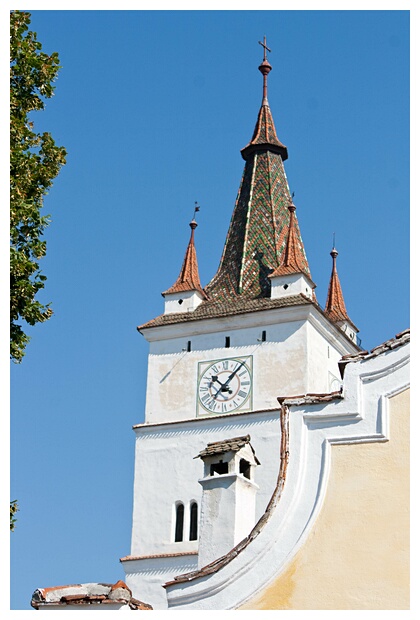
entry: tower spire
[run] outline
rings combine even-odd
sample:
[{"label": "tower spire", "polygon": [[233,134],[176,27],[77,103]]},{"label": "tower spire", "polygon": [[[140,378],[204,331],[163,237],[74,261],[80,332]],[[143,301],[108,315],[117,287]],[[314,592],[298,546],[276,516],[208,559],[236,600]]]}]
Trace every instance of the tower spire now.
[{"label": "tower spire", "polygon": [[271,69],[267,56],[268,49],[265,36],[264,42],[260,42],[264,49],[264,58],[259,68],[263,76],[263,99],[251,141],[240,151],[245,163],[243,175],[218,271],[205,290],[211,301],[223,301],[241,296],[249,298],[270,297],[271,287],[268,275],[279,266],[281,256],[279,238],[284,239],[283,232],[287,229],[290,215],[288,208],[290,193],[283,163],[287,158],[287,148],[278,140],[267,97],[267,76]]},{"label": "tower spire", "polygon": [[287,147],[281,143],[277,136],[275,127],[268,101],[268,94],[267,76],[273,68],[267,59],[267,51],[271,52],[271,49],[266,46],[266,38],[264,35],[264,41],[258,43],[264,47],[264,58],[258,68],[263,76],[263,98],[257,121],[252,138],[248,145],[241,150],[242,157],[247,161],[256,151],[267,150],[281,155],[283,162],[288,158]]},{"label": "tower spire", "polygon": [[347,312],[336,266],[336,261],[338,254],[338,252],[335,247],[335,238],[332,250],[330,254],[332,258],[332,269],[328,291],[325,312],[329,319],[334,322],[341,321],[350,321]]},{"label": "tower spire", "polygon": [[174,293],[178,293],[190,291],[197,291],[205,298],[207,298],[201,286],[198,269],[198,264],[195,246],[194,233],[198,225],[195,218],[195,214],[200,208],[196,201],[193,218],[189,224],[191,231],[190,238],[180,273],[175,283],[161,295],[165,296]]}]

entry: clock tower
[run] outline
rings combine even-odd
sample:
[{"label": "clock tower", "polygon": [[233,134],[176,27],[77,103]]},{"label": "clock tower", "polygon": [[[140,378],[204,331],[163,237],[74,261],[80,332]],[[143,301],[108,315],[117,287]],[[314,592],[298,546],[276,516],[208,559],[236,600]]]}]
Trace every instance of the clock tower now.
[{"label": "clock tower", "polygon": [[[338,363],[342,356],[358,352],[357,329],[347,315],[336,269],[337,250],[332,250],[333,266],[326,308],[322,308],[318,302],[284,168],[289,152],[278,138],[268,100],[268,75],[271,70],[264,39],[264,57],[259,69],[263,76],[263,97],[252,138],[240,153],[246,162],[218,271],[208,285],[201,287],[194,237],[197,226],[195,216],[190,224],[191,234],[179,276],[174,284],[164,292],[164,313],[137,328],[149,343],[145,422],[134,427],[136,438],[132,541],[130,555],[121,559],[126,575],[126,582],[135,596],[151,603],[154,609],[166,609],[166,593],[162,585],[177,575],[195,570],[205,561],[212,561],[243,533],[244,524],[236,518],[217,521],[222,506],[224,515],[231,515],[228,492],[232,494],[231,505],[240,505],[242,514],[249,513],[247,498],[252,496],[253,523],[245,526],[250,530],[264,512],[276,484],[281,436],[277,396],[283,395],[295,396],[339,390],[341,384]],[[204,453],[204,460],[212,457],[212,446],[238,446],[237,438],[248,438],[240,447],[258,455],[258,462],[245,458],[235,471],[224,471],[227,461],[216,459],[207,473],[203,473],[203,460],[194,457]],[[228,477],[234,477],[236,487],[227,491]],[[206,540],[220,541],[210,550]],[[234,488],[247,489],[239,498]],[[250,467],[253,479],[246,477]],[[216,485],[214,476],[221,476]]]}]

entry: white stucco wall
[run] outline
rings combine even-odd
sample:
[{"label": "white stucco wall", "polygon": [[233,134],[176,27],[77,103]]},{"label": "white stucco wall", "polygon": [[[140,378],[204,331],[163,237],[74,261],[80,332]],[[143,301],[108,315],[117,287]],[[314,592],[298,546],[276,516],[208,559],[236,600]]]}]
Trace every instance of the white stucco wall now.
[{"label": "white stucco wall", "polygon": [[167,609],[167,600],[166,591],[163,587],[163,584],[171,580],[177,575],[193,571],[197,568],[197,555],[180,556],[160,558],[150,558],[146,560],[129,560],[122,563],[126,575],[125,582],[132,592],[134,598],[140,600],[144,600],[153,607],[153,610],[163,610]]},{"label": "white stucco wall", "polygon": [[[199,549],[197,541],[174,542],[174,507],[177,502],[182,502],[186,509],[192,500],[197,501],[200,515],[202,488],[198,481],[204,475],[204,465],[201,459],[193,459],[208,443],[247,434],[251,435],[251,442],[261,463],[255,470],[255,482],[259,487],[256,500],[256,521],[264,511],[274,488],[277,477],[280,434],[278,411],[247,414],[237,414],[204,419],[196,419],[174,424],[164,424],[155,426],[145,425],[136,428],[136,447],[132,538],[131,555],[136,556],[185,552]],[[188,534],[188,528],[186,523],[183,531]]]},{"label": "white stucco wall", "polygon": [[[403,609],[407,604],[408,562],[406,536],[394,535],[393,531],[400,523],[400,504],[394,502],[399,477],[392,474],[393,482],[390,486],[381,468],[388,452],[391,469],[402,466],[401,449],[366,450],[366,444],[385,444],[406,437],[407,428],[394,437],[390,420],[391,402],[408,390],[410,378],[409,366],[410,346],[408,342],[401,346],[396,345],[379,354],[348,364],[345,371],[343,398],[311,404],[303,399],[284,401],[290,408],[289,422],[290,426],[289,461],[284,489],[269,518],[260,532],[245,548],[217,571],[194,579],[169,585],[167,591],[169,608],[176,610],[224,610],[240,608],[272,583],[271,596],[274,592],[278,600],[289,595],[285,581],[272,582],[289,566],[312,533],[316,540],[319,530],[325,536],[307,569],[308,592],[304,603],[300,600],[279,608],[289,609]],[[334,482],[348,503],[356,506],[361,516],[353,531],[352,512],[346,512],[345,502],[335,504],[335,515],[329,529],[318,528],[317,519],[326,498],[331,466],[331,451],[337,446],[346,446],[346,463]],[[312,605],[311,589],[315,587],[323,581],[324,592],[334,593]],[[351,560],[357,555],[351,546],[356,543],[358,551],[362,543],[366,559],[359,567]],[[407,526],[407,483],[402,479],[404,490],[404,527]],[[377,489],[374,472],[381,478],[390,493],[383,496],[381,484]],[[317,557],[325,555],[319,563],[330,570],[330,577],[318,570]],[[392,579],[396,564],[399,569],[403,563],[403,578]],[[340,563],[341,543],[351,550],[343,552],[347,563]],[[356,602],[352,588],[358,581],[363,588],[361,597],[356,589]],[[348,579],[345,573],[350,570],[359,571],[355,579]],[[368,460],[358,462],[362,444]],[[405,395],[398,409],[407,410],[408,399]],[[341,566],[340,590],[334,591]],[[376,571],[375,564],[385,557],[390,559],[390,565],[380,561]],[[386,586],[378,581],[379,574],[389,582]],[[366,504],[363,510],[360,495],[361,487]],[[332,545],[327,556],[322,545]],[[375,513],[382,524],[379,530],[376,525]],[[391,600],[393,595],[400,597],[400,603]],[[293,579],[294,566],[286,579]],[[267,598],[263,608],[272,608]],[[399,423],[408,424],[408,416]],[[338,569],[334,571],[334,563],[338,559]],[[391,594],[384,592],[384,588],[391,588]],[[380,507],[387,517],[377,512]],[[403,555],[394,561],[397,552]],[[355,536],[358,526],[361,536]],[[366,525],[366,511],[370,524]],[[361,470],[366,466],[366,477]]]},{"label": "white stucco wall", "polygon": [[198,291],[192,290],[190,291],[186,291],[164,295],[165,299],[164,310],[165,314],[186,312],[191,311],[198,307],[203,300],[202,295]]},{"label": "white stucco wall", "polygon": [[[338,361],[342,355],[357,350],[342,336],[337,338],[337,330],[311,306],[301,306],[212,320],[183,323],[147,331],[146,335],[150,341],[145,416],[146,423],[192,419],[197,415],[197,389],[199,362],[239,356],[252,356],[253,370],[252,410],[260,410],[277,407],[277,396],[284,394],[303,394],[307,392],[324,392],[330,390],[331,374],[339,378]],[[230,348],[225,347],[225,337],[230,336]],[[266,331],[266,342],[261,342],[262,330]],[[191,344],[191,352],[186,352],[188,340]]]},{"label": "white stucco wall", "polygon": [[[255,468],[255,482],[258,487],[255,500],[255,519],[249,525],[249,531],[264,512],[275,487],[278,473],[280,432],[278,396],[290,396],[314,392],[328,392],[331,388],[331,375],[339,377],[338,362],[341,356],[356,349],[311,305],[307,304],[208,320],[185,322],[144,330],[150,344],[147,385],[145,423],[136,427],[135,470],[131,557],[162,556],[153,558],[130,560],[123,563],[127,574],[126,580],[134,595],[149,602],[157,609],[164,609],[167,604],[157,580],[168,581],[178,574],[194,569],[197,564],[197,556],[188,556],[188,563],[195,566],[173,569],[177,561],[167,555],[198,552],[198,541],[189,541],[189,508],[192,501],[197,501],[200,515],[202,490],[198,481],[204,474],[203,461],[193,458],[210,443],[248,434],[261,465]],[[197,390],[200,362],[252,355],[253,382],[252,401],[247,403],[250,412],[237,411],[228,415],[211,415],[198,417]],[[184,541],[175,542],[175,505],[181,501],[185,506]],[[225,347],[226,336],[230,336],[230,347]],[[266,342],[261,341],[263,329],[266,333]],[[191,351],[187,351],[189,340]]]},{"label": "white stucco wall", "polygon": [[292,274],[271,277],[271,298],[274,299],[302,293],[308,297],[312,298],[314,286],[304,273],[294,273]]}]

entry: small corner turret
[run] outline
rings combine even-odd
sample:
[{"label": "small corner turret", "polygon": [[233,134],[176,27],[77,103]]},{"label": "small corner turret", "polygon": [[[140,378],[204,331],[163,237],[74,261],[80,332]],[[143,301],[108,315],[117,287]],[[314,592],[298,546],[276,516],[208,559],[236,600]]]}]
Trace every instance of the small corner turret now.
[{"label": "small corner turret", "polygon": [[353,341],[357,344],[357,334],[359,330],[357,328],[348,316],[345,304],[340,282],[337,271],[336,262],[338,252],[333,243],[333,248],[330,254],[332,258],[332,268],[325,309],[325,315],[335,324]]},{"label": "small corner turret", "polygon": [[168,289],[161,294],[165,299],[165,314],[172,313],[187,312],[195,310],[207,296],[201,286],[198,269],[198,264],[195,246],[194,233],[198,225],[195,219],[195,213],[199,210],[199,206],[195,203],[194,217],[190,223],[191,233],[183,263],[180,273],[175,283]]},{"label": "small corner turret", "polygon": [[312,280],[302,241],[297,218],[296,217],[296,208],[293,202],[293,193],[289,207],[290,217],[284,249],[281,258],[280,265],[271,273],[269,277],[271,281],[271,298],[276,299],[292,295],[302,294],[312,300],[316,300],[314,290],[316,286]]}]

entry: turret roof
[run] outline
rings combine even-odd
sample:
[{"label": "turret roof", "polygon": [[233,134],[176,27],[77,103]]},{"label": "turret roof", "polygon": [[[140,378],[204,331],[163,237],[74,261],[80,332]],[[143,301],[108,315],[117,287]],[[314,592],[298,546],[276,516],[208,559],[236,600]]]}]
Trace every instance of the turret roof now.
[{"label": "turret roof", "polygon": [[284,250],[282,254],[280,265],[271,275],[272,277],[296,273],[304,273],[311,279],[309,267],[304,248],[296,215],[296,207],[292,202],[289,206],[290,217],[288,229],[286,235],[286,241]]},{"label": "turret roof", "polygon": [[336,266],[336,259],[338,255],[337,251],[334,246],[330,254],[333,260],[332,270],[327,297],[325,312],[328,318],[333,322],[342,321],[347,321],[351,322],[347,312]]},{"label": "turret roof", "polygon": [[191,234],[180,273],[175,283],[168,289],[161,294],[164,295],[195,290],[200,292],[205,299],[206,296],[201,286],[198,269],[198,264],[194,239],[194,233],[197,223],[194,218],[190,223]]}]

